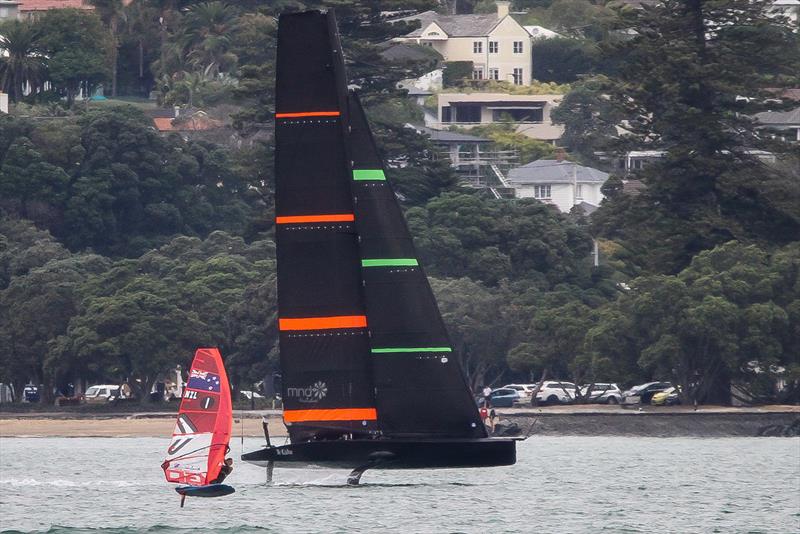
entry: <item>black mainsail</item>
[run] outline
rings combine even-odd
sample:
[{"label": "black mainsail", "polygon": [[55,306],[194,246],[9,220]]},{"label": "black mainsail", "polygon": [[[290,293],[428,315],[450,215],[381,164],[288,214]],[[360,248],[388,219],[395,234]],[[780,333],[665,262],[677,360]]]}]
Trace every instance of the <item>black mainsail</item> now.
[{"label": "black mainsail", "polygon": [[256,463],[361,465],[361,470],[378,465],[388,468],[510,465],[515,461],[514,440],[488,438],[462,369],[454,353],[433,294],[417,256],[397,199],[388,181],[358,97],[347,90],[343,56],[332,12],[313,11],[281,16],[278,35],[275,130],[276,154],[276,227],[280,358],[283,381],[284,418],[292,444],[245,454],[242,459]]},{"label": "black mainsail", "polygon": [[334,32],[334,20],[315,11],[281,18],[278,36],[276,99],[276,228],[280,359],[283,379],[284,417],[293,441],[336,435],[336,431],[375,430],[377,418],[371,374],[367,322],[363,301],[359,251],[350,183],[350,170],[343,132],[346,115],[346,96],[343,92],[342,51]]}]

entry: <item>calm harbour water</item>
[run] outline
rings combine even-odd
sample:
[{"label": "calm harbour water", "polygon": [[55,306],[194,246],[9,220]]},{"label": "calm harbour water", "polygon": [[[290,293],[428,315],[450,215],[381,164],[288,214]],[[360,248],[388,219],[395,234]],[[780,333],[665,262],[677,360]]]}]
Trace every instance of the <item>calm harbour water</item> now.
[{"label": "calm harbour water", "polygon": [[[239,462],[228,480],[237,493],[219,499],[189,499],[181,511],[178,496],[163,479],[159,465],[169,440],[149,438],[0,438],[0,530],[61,533],[160,532],[368,532],[473,533],[529,532],[546,533],[648,532],[757,532],[800,533],[800,438],[718,438],[534,437],[519,445],[517,466],[491,469],[420,471],[367,471],[360,487],[345,487],[346,470],[275,470],[276,486],[264,486],[264,470]],[[244,450],[259,448],[262,440],[246,439]],[[238,438],[231,444],[236,459],[242,448]]]}]

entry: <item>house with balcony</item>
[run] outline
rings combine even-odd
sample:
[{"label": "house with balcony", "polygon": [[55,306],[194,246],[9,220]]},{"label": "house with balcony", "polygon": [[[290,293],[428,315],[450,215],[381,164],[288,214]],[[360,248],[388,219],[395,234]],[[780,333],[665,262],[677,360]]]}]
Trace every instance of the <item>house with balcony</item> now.
[{"label": "house with balcony", "polygon": [[439,93],[438,98],[438,123],[429,126],[436,128],[444,128],[455,126],[468,129],[475,126],[496,123],[514,123],[516,131],[529,137],[554,143],[564,133],[564,126],[552,123],[551,113],[562,100],[563,95],[513,95],[502,93],[475,93]]},{"label": "house with balcony", "polygon": [[516,198],[535,198],[545,203],[555,205],[562,212],[568,212],[577,205],[586,213],[592,213],[604,198],[601,188],[608,178],[609,174],[593,168],[579,165],[573,162],[550,159],[541,159],[510,170],[506,180],[514,189]]},{"label": "house with balcony", "polygon": [[496,14],[441,15],[430,11],[398,20],[408,21],[417,19],[421,24],[420,28],[402,37],[396,38],[395,41],[410,42],[434,48],[447,62],[464,61],[473,63],[473,79],[484,79],[510,82],[519,85],[530,85],[532,78],[531,34],[509,14],[510,1],[498,1]]},{"label": "house with balcony", "polygon": [[800,143],[800,106],[794,109],[785,111],[770,111],[758,113],[754,116],[758,124],[759,129],[769,132],[774,136],[788,142],[795,142]]}]

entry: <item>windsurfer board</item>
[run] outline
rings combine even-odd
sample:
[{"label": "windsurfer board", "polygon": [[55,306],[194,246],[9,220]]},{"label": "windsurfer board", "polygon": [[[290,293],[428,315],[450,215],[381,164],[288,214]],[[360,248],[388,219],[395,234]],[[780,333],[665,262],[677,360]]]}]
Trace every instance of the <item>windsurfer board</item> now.
[{"label": "windsurfer board", "polygon": [[175,488],[176,492],[182,496],[201,497],[219,497],[228,495],[234,493],[235,489],[230,486],[222,484],[209,484],[211,485],[197,486],[179,486]]}]

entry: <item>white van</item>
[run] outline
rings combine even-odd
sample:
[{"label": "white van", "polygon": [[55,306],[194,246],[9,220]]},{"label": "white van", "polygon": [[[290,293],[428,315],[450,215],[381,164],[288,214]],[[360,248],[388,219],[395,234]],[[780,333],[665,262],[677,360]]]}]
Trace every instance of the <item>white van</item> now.
[{"label": "white van", "polygon": [[120,395],[120,385],[95,385],[88,388],[84,395],[85,402],[89,404],[104,404],[118,399]]}]

